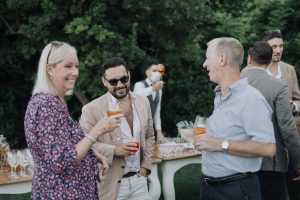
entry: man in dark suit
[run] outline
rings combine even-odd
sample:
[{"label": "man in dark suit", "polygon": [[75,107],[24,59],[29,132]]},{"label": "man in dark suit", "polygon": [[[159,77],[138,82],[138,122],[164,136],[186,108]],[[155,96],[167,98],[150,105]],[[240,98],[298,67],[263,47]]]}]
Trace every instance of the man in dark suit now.
[{"label": "man in dark suit", "polygon": [[268,75],[266,70],[272,58],[272,47],[266,42],[259,41],[254,43],[252,47],[248,51],[248,63],[249,69],[241,77],[247,77],[250,84],[261,92],[273,110],[272,118],[276,142],[276,155],[272,158],[264,158],[259,175],[262,191],[263,200],[267,200],[271,199],[284,200],[286,199],[286,189],[285,172],[287,171],[288,163],[288,154],[294,159],[294,164],[297,174],[296,179],[300,179],[300,141],[292,114],[289,106],[288,89],[286,84],[281,80]]}]

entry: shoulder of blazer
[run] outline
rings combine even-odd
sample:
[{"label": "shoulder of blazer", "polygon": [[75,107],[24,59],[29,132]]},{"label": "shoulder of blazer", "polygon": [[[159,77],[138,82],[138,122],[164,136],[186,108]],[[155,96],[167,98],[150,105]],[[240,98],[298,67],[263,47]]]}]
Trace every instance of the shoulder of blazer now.
[{"label": "shoulder of blazer", "polygon": [[135,98],[139,101],[146,102],[146,104],[148,100],[149,101],[147,97],[141,95],[136,93],[134,93]]},{"label": "shoulder of blazer", "polygon": [[105,94],[93,100],[87,104],[82,107],[85,109],[90,109],[88,108],[99,107],[97,106],[107,102],[107,98],[109,97],[108,93]]},{"label": "shoulder of blazer", "polygon": [[287,63],[281,61],[280,64],[281,68],[282,66],[281,70],[284,71],[290,72],[291,71],[295,71],[294,66],[291,65]]}]

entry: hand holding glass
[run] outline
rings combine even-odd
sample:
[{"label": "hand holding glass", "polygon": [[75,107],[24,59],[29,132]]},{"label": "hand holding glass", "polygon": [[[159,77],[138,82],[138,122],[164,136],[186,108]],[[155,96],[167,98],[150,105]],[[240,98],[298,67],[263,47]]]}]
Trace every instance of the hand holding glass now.
[{"label": "hand holding glass", "polygon": [[136,139],[132,139],[128,142],[133,143],[135,143],[135,146],[131,146],[136,148],[133,150],[131,150],[129,151],[135,153],[134,156],[135,156],[136,152],[139,150],[140,146],[140,142]]},{"label": "hand holding glass", "polygon": [[125,143],[127,143],[128,147],[133,148],[135,149],[130,149],[129,151],[133,154],[129,155],[132,156],[131,164],[130,168],[132,169],[134,168],[135,156],[138,151],[139,151],[140,147],[140,141],[134,138],[130,138],[132,139],[126,139],[122,141]]}]

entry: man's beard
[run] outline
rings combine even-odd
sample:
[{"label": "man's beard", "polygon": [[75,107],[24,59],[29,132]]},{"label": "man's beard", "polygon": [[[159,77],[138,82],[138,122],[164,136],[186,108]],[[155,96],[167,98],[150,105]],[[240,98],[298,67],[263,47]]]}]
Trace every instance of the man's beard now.
[{"label": "man's beard", "polygon": [[[117,99],[122,99],[126,97],[129,92],[129,86],[124,86],[126,87],[115,89],[114,89],[113,93],[110,93]],[[118,90],[124,90],[125,88],[125,91],[120,93],[118,93]]]},{"label": "man's beard", "polygon": [[276,63],[274,62],[280,62],[281,60],[282,55],[276,55],[278,56],[273,56],[272,58],[272,62]]}]

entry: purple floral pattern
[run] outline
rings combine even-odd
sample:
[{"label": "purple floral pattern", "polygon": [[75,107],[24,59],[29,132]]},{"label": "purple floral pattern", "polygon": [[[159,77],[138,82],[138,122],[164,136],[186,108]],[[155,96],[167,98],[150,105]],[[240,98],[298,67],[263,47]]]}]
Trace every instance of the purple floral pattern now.
[{"label": "purple floral pattern", "polygon": [[97,182],[99,178],[96,158],[90,150],[78,166],[76,163],[76,150],[75,146],[84,136],[84,132],[78,123],[74,122],[69,114],[67,106],[63,103],[55,96],[49,94],[39,93],[32,96],[28,104],[25,116],[24,124],[27,143],[33,157],[35,164],[32,187],[32,199],[85,199],[98,199]]}]

